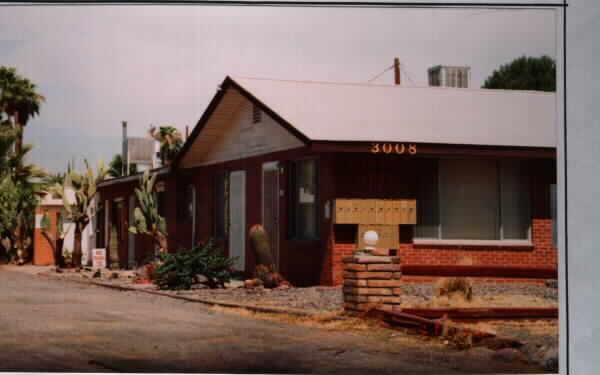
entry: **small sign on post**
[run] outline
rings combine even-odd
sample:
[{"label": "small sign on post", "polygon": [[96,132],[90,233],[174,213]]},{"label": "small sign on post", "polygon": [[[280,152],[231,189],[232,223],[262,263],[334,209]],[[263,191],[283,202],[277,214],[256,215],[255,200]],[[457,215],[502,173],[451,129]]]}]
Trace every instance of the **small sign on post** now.
[{"label": "small sign on post", "polygon": [[92,252],[92,267],[95,268],[106,268],[106,250],[107,249],[104,248],[100,249],[93,249]]}]

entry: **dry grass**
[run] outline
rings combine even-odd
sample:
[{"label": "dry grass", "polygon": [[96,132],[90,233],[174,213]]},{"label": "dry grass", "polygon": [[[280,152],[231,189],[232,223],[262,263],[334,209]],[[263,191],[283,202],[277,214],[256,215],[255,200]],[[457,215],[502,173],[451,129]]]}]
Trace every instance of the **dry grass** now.
[{"label": "dry grass", "polygon": [[362,336],[371,336],[391,343],[414,346],[419,348],[425,345],[433,347],[440,347],[443,345],[437,340],[431,340],[425,337],[411,335],[394,329],[386,328],[384,324],[378,321],[361,319],[353,317],[346,316],[342,313],[334,313],[334,312],[315,314],[310,316],[300,316],[289,314],[256,312],[243,308],[230,308],[218,306],[214,306],[210,309],[217,311],[242,315],[261,319],[277,321],[298,325],[309,328],[315,328],[327,330],[336,331]]},{"label": "dry grass", "polygon": [[516,328],[525,330],[532,335],[547,336],[558,336],[559,332],[559,325],[558,320],[539,320],[535,321],[511,321],[495,322],[485,323],[493,329],[498,329],[498,327],[505,327]]},{"label": "dry grass", "polygon": [[558,307],[558,301],[538,297],[522,295],[473,297],[470,301],[466,299],[464,295],[460,293],[452,293],[448,296],[440,296],[434,297],[428,302],[416,304],[403,304],[404,307],[442,308],[445,307],[515,307]]}]

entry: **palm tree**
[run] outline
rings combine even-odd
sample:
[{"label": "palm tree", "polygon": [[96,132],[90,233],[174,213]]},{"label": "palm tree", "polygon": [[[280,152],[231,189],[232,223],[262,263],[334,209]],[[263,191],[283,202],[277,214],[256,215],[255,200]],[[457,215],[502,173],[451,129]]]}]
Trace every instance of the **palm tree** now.
[{"label": "palm tree", "polygon": [[40,197],[44,195],[45,185],[34,180],[47,177],[47,172],[33,165],[25,163],[26,154],[31,150],[32,145],[24,145],[20,153],[10,152],[2,161],[6,166],[5,172],[0,179],[0,211],[3,217],[0,224],[0,231],[9,238],[11,243],[15,247],[19,265],[23,264],[27,258],[27,240],[33,225],[34,211]]},{"label": "palm tree", "polygon": [[36,91],[36,85],[26,78],[22,77],[16,73],[16,69],[11,67],[0,67],[0,112],[4,112],[8,117],[9,122],[12,119],[13,128],[17,131],[17,137],[15,143],[15,152],[19,153],[23,146],[23,130],[29,120],[39,114],[40,106],[43,101],[45,101],[45,97]]},{"label": "palm tree", "polygon": [[8,172],[9,158],[15,139],[14,133],[11,129],[7,129],[0,126],[0,178]]},{"label": "palm tree", "polygon": [[32,147],[23,145],[23,136],[24,128],[30,119],[39,114],[40,106],[45,99],[42,95],[36,92],[36,85],[29,80],[17,74],[15,67],[2,67],[0,69],[0,112],[6,115],[7,119],[0,122],[2,128],[11,126],[15,133],[14,148],[14,154],[8,158],[9,167],[14,184],[10,185],[23,192],[32,190],[32,194],[19,194],[20,203],[28,202],[28,204],[20,204],[14,233],[16,242],[17,252],[20,264],[24,263],[26,255],[25,239],[35,206],[31,207],[31,196],[36,196],[38,192],[33,191],[40,188],[44,185],[30,181],[30,177],[44,177],[45,174],[33,166],[24,164],[24,156]]},{"label": "palm tree", "polygon": [[163,165],[171,162],[175,157],[182,147],[183,143],[183,139],[181,134],[174,126],[162,126],[158,128],[153,126],[152,125],[148,134],[161,144],[160,151],[160,157]]},{"label": "palm tree", "polygon": [[[109,164],[109,168],[108,173],[109,176],[115,178],[123,176],[124,162],[121,154],[116,154],[113,158]],[[137,173],[137,164],[129,164],[129,175]]]}]

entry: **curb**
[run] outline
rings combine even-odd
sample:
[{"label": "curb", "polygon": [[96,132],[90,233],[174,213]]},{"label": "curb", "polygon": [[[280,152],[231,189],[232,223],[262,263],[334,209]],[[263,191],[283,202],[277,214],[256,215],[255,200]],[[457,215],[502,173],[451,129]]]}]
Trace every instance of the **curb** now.
[{"label": "curb", "polygon": [[[318,316],[318,313],[297,309],[289,309],[251,305],[247,304],[241,304],[201,298],[195,298],[178,295],[174,295],[164,292],[153,290],[147,290],[120,285],[112,285],[101,282],[62,278],[51,275],[38,275],[56,280],[60,280],[88,285],[92,285],[114,290],[140,292],[148,294],[162,296],[185,301],[203,304],[211,306],[215,306],[231,308],[241,308],[256,312],[265,313],[284,314],[305,317],[314,317]],[[330,319],[333,320],[345,320],[349,318],[341,316]]]}]

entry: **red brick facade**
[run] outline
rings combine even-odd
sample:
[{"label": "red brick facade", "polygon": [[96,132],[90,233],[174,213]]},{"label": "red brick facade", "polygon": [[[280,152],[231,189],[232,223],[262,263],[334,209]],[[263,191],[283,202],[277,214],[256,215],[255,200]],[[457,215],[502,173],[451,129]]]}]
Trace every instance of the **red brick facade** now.
[{"label": "red brick facade", "polygon": [[[552,247],[552,219],[532,219],[532,247],[524,248],[487,247],[477,246],[434,246],[417,245],[409,243],[401,243],[399,249],[399,254],[402,264],[451,265],[458,264],[464,257],[469,257],[475,265],[523,266],[553,268],[557,268],[557,249]],[[335,229],[331,235],[321,274],[321,283],[325,285],[341,285],[343,281],[343,267],[342,258],[351,255],[355,245],[351,243],[339,243],[335,241]],[[422,281],[431,280],[431,277],[410,277],[406,280],[415,281]],[[510,282],[516,279],[485,278],[485,280],[503,281]]]}]

